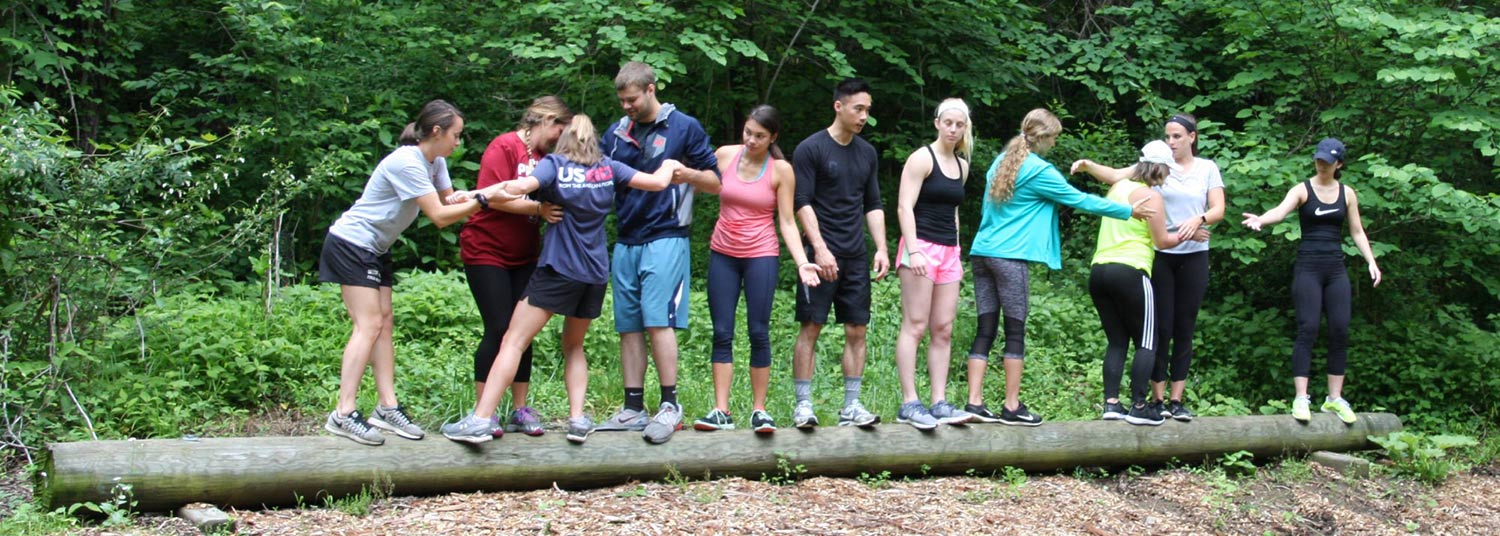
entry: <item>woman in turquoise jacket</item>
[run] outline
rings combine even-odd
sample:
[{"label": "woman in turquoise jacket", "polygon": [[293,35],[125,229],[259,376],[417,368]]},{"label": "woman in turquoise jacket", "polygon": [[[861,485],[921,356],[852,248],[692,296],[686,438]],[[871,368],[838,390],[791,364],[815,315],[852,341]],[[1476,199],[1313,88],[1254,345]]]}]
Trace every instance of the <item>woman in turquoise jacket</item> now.
[{"label": "woman in turquoise jacket", "polygon": [[[978,314],[976,333],[968,359],[969,401],[964,410],[975,415],[978,421],[1030,426],[1040,425],[1042,418],[1030,412],[1018,399],[1024,360],[1024,333],[1029,301],[1028,262],[1044,263],[1053,270],[1061,268],[1061,251],[1057,209],[1058,204],[1114,219],[1149,218],[1155,211],[1138,204],[1133,207],[1079,191],[1068,183],[1059,170],[1041,156],[1053,147],[1063,127],[1055,115],[1044,109],[1033,109],[1023,118],[1020,134],[1012,138],[987,171],[986,194],[983,199],[982,220],[970,252]],[[1005,400],[998,415],[983,404],[982,385],[990,352],[998,330],[1003,309],[1005,342],[1003,353],[1006,387]]]}]

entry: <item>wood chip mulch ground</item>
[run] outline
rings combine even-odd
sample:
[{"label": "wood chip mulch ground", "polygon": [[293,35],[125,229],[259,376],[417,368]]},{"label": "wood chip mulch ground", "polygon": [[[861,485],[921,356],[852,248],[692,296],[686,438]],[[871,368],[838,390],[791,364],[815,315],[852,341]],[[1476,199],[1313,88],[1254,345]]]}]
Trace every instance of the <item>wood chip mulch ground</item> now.
[{"label": "wood chip mulch ground", "polygon": [[[400,497],[376,500],[362,517],[324,508],[229,512],[238,521],[240,535],[492,534],[765,534],[857,535],[872,534],[1082,534],[1095,536],[1153,534],[1500,534],[1500,471],[1488,466],[1457,475],[1436,488],[1389,476],[1353,480],[1314,463],[1301,470],[1261,470],[1256,475],[1235,479],[1218,472],[1175,469],[1091,478],[1060,475],[1032,475],[1017,484],[998,478],[951,477],[910,480],[813,478],[785,486],[737,478],[673,483],[642,483],[588,491],[541,490],[528,492],[452,494],[425,498]],[[86,529],[84,534],[197,534],[183,520],[143,515],[130,530]]]}]

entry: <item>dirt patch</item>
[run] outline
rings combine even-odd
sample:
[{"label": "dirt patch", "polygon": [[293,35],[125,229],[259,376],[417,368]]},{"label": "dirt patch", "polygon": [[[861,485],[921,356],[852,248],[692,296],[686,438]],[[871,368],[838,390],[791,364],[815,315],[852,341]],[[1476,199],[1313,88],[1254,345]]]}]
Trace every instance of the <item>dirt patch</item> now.
[{"label": "dirt patch", "polygon": [[[682,483],[640,483],[587,491],[538,490],[529,492],[452,494],[426,498],[396,498],[372,502],[367,515],[355,516],[329,509],[232,511],[242,534],[275,535],[452,534],[803,534],[826,535],[881,534],[1284,534],[1493,534],[1500,525],[1500,477],[1470,473],[1457,476],[1438,488],[1392,478],[1346,479],[1335,472],[1312,464],[1296,471],[1267,471],[1235,480],[1212,471],[1174,469],[1145,474],[1084,478],[1060,475],[1032,476],[1019,484],[998,479],[959,477],[903,480],[815,478],[784,486],[738,478]],[[181,534],[175,525],[137,526],[137,534]]]},{"label": "dirt patch", "polygon": [[[244,535],[464,534],[805,534],[824,535],[893,534],[1084,534],[1100,536],[1135,534],[1493,534],[1500,529],[1500,478],[1491,467],[1476,468],[1436,487],[1390,477],[1352,479],[1319,465],[1293,462],[1236,479],[1212,469],[1177,469],[1085,475],[1031,475],[1024,479],[954,477],[908,480],[879,478],[849,479],[813,478],[785,486],[739,478],[673,483],[638,483],[587,491],[544,490],[503,493],[458,493],[426,498],[400,497],[373,500],[361,517],[328,508],[229,511]],[[184,521],[164,516],[142,516],[126,529],[86,528],[80,534],[190,535],[198,533]],[[29,493],[28,483],[12,470],[0,484],[7,493]]]}]

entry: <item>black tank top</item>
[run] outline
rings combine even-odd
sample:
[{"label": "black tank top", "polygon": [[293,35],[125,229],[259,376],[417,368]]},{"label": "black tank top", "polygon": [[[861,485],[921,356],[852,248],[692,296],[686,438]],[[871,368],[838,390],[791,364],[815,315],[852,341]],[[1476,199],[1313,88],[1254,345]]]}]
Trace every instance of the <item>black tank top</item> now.
[{"label": "black tank top", "polygon": [[1324,203],[1319,200],[1309,180],[1304,182],[1307,193],[1307,201],[1303,203],[1299,209],[1301,236],[1299,254],[1319,256],[1343,256],[1342,245],[1343,226],[1347,212],[1347,205],[1342,184],[1338,182],[1338,194],[1334,203]]},{"label": "black tank top", "polygon": [[964,193],[963,174],[963,160],[957,159],[961,175],[957,177],[948,177],[942,171],[935,153],[929,144],[927,148],[932,157],[932,170],[924,180],[913,208],[917,237],[924,241],[947,246],[958,246],[958,235],[955,220],[956,209],[963,199]]}]

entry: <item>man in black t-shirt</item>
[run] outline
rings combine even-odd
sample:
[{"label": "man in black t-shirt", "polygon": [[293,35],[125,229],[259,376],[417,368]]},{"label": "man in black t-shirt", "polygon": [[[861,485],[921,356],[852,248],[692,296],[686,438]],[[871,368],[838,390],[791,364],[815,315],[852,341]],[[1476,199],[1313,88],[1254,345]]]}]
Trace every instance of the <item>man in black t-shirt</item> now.
[{"label": "man in black t-shirt", "polygon": [[[792,159],[796,179],[795,210],[803,229],[808,255],[818,266],[823,283],[814,288],[799,284],[795,317],[802,324],[794,350],[794,379],[797,401],[793,416],[794,425],[805,429],[819,424],[810,399],[816,344],[831,309],[835,309],[837,321],[845,326],[845,345],[842,357],[846,401],[839,415],[839,426],[872,426],[880,418],[865,409],[858,399],[866,357],[866,328],[870,318],[871,269],[877,281],[885,276],[889,268],[884,219],[878,183],[878,153],[859,134],[868,119],[871,104],[870,85],[861,79],[845,79],[835,90],[833,106],[836,116],[832,125],[809,136],[798,145]],[[877,247],[872,266],[860,226],[861,214]]]}]

